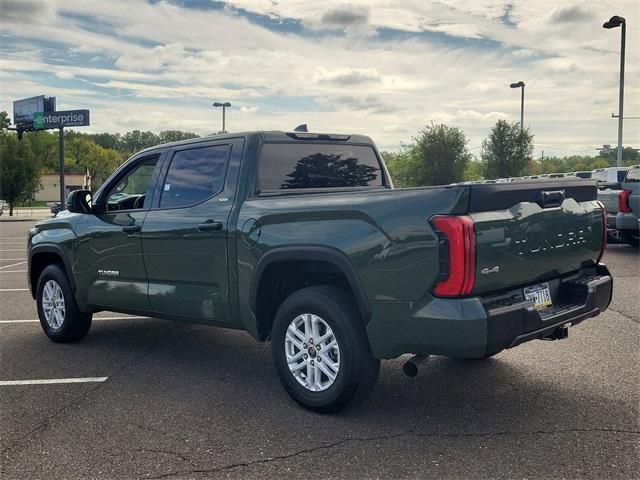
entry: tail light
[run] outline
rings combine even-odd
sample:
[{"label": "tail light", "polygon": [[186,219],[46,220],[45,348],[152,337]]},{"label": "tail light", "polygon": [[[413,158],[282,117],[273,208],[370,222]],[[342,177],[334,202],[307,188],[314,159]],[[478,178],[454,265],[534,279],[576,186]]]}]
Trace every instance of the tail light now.
[{"label": "tail light", "polygon": [[607,230],[607,223],[606,210],[604,204],[598,201],[598,203],[601,209],[602,221],[602,244],[601,250],[596,263],[600,263],[605,250],[607,246],[607,241],[608,237]]},{"label": "tail light", "polygon": [[472,219],[467,216],[436,216],[431,218],[431,223],[435,229],[439,240],[440,262],[440,277],[434,290],[435,295],[450,297],[454,296],[469,295],[473,289],[475,278],[476,248],[474,224]]},{"label": "tail light", "polygon": [[622,190],[618,197],[619,203],[619,212],[625,213],[629,213],[632,211],[629,204],[629,198],[632,192],[631,190]]}]

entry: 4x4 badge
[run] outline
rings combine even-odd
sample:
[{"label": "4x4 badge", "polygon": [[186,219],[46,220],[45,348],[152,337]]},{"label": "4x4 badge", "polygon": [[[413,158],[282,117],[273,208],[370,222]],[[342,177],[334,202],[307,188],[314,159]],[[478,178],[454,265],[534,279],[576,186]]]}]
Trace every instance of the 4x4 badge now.
[{"label": "4x4 badge", "polygon": [[481,274],[486,275],[493,273],[498,273],[499,271],[499,266],[494,266],[494,267],[490,269],[486,267],[481,270]]}]

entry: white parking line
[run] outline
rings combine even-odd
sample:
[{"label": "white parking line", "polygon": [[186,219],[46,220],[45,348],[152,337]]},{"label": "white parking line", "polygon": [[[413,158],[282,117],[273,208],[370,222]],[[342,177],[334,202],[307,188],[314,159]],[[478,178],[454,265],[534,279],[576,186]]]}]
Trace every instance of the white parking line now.
[{"label": "white parking line", "polygon": [[6,289],[0,289],[0,292],[8,292],[25,291],[29,291],[29,289],[27,288],[10,288]]},{"label": "white parking line", "polygon": [[0,271],[0,274],[7,273],[25,273],[28,271],[26,270],[11,270],[9,271]]},{"label": "white parking line", "polygon": [[24,260],[28,260],[25,258],[0,258],[0,261],[13,261]]},{"label": "white parking line", "polygon": [[23,261],[16,263],[0,267],[0,270],[25,264],[28,261],[24,260],[26,261]]},{"label": "white parking line", "polygon": [[[124,316],[113,316],[109,317],[97,317],[93,318],[94,321],[101,320],[121,320],[138,319],[151,318],[148,317]],[[20,319],[18,320],[0,320],[0,324],[23,323],[37,323],[41,322],[37,319]]]},{"label": "white parking line", "polygon": [[102,382],[106,381],[109,377],[85,377],[83,378],[74,378],[52,379],[24,380],[0,381],[0,386],[23,385],[55,384],[82,383],[98,382]]},{"label": "white parking line", "polygon": [[0,244],[5,245],[22,245],[26,244],[26,239],[25,241],[19,242],[10,242],[0,241]]},{"label": "white parking line", "polygon": [[0,242],[4,241],[5,240],[21,240],[26,243],[27,239],[26,237],[2,237],[1,239],[0,237]]},{"label": "white parking line", "polygon": [[0,252],[16,252],[20,251],[21,252],[25,252],[26,250],[26,248],[22,248],[20,249],[0,249]]}]

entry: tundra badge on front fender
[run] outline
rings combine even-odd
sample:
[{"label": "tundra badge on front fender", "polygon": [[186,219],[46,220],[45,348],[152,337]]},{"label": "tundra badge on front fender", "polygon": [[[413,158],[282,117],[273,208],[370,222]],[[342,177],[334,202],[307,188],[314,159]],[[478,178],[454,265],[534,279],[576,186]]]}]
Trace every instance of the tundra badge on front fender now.
[{"label": "tundra badge on front fender", "polygon": [[101,276],[118,277],[120,273],[116,270],[103,270],[99,269],[97,273]]}]

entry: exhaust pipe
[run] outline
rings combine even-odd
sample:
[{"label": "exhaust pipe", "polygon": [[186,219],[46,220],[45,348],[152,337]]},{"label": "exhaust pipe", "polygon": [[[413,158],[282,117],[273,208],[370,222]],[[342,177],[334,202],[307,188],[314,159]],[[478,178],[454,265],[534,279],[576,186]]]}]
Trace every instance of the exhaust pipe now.
[{"label": "exhaust pipe", "polygon": [[407,376],[412,378],[417,376],[419,371],[419,367],[428,361],[429,355],[415,355],[405,362],[403,366],[403,371]]}]

